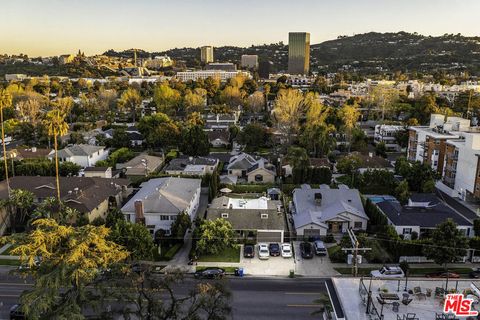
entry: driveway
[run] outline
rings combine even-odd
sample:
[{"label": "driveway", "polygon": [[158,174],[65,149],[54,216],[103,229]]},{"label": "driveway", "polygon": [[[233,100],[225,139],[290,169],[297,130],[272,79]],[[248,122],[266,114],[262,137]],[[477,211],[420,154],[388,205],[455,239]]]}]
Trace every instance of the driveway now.
[{"label": "driveway", "polygon": [[243,245],[241,251],[241,255],[240,266],[244,268],[244,273],[249,275],[270,276],[288,276],[291,270],[295,270],[295,264],[293,258],[272,257],[270,256],[268,260],[260,260],[258,257],[258,245],[255,246],[255,258],[243,258]]},{"label": "driveway", "polygon": [[295,262],[295,274],[304,276],[323,277],[329,277],[339,275],[341,274],[333,269],[333,265],[328,257],[328,256],[315,256],[311,259],[302,259],[300,251],[300,245],[301,241],[294,241]]}]

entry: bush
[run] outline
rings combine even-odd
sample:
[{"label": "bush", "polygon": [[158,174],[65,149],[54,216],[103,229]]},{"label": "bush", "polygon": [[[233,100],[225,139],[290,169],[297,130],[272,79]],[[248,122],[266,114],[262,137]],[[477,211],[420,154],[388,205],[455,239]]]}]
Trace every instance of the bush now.
[{"label": "bush", "polygon": [[329,258],[330,258],[331,262],[336,263],[346,263],[347,255],[345,251],[342,251],[342,250],[341,246],[337,245],[335,246],[333,246],[327,249]]},{"label": "bush", "polygon": [[329,233],[325,236],[324,242],[327,243],[332,243],[336,242],[334,238],[333,234]]}]

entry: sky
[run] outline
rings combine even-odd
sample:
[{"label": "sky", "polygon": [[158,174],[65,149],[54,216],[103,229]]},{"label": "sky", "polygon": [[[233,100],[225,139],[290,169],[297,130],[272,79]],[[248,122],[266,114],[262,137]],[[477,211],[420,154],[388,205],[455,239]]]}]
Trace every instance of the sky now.
[{"label": "sky", "polygon": [[0,53],[15,54],[23,53],[32,56],[46,56],[75,53],[80,49],[88,55],[100,54],[109,49],[120,50],[136,48],[152,51],[160,51],[177,47],[196,47],[204,45],[221,46],[225,45],[244,46],[282,41],[288,43],[288,31],[302,31],[311,32],[311,44],[333,39],[340,35],[351,35],[373,31],[380,32],[395,32],[399,31],[416,32],[426,35],[441,35],[447,33],[461,33],[468,36],[480,36],[480,0],[474,0],[264,0],[69,0],[0,0]]}]

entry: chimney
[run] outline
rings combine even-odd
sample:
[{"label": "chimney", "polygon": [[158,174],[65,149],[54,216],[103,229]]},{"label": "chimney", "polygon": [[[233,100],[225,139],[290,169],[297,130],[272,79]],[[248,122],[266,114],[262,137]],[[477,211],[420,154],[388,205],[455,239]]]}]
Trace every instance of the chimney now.
[{"label": "chimney", "polygon": [[318,192],[314,194],[314,197],[316,205],[320,206],[322,202],[322,194],[319,192]]},{"label": "chimney", "polygon": [[134,202],[135,212],[135,223],[140,224],[145,224],[144,209],[142,200],[137,200]]}]

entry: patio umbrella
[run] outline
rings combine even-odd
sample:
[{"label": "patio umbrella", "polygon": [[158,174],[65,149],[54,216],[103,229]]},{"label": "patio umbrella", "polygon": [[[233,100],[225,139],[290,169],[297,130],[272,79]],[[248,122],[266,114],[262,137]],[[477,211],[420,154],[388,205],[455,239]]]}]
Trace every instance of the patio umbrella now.
[{"label": "patio umbrella", "polygon": [[231,189],[227,188],[223,188],[219,190],[221,191],[219,192],[226,193],[230,193],[233,191]]}]

